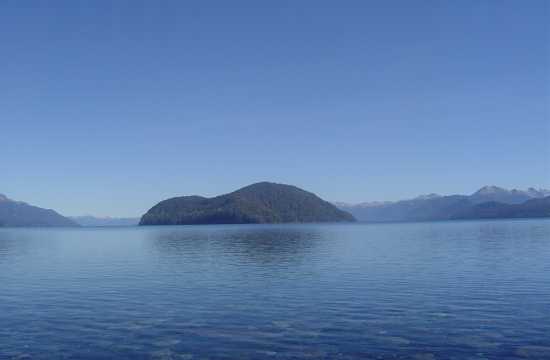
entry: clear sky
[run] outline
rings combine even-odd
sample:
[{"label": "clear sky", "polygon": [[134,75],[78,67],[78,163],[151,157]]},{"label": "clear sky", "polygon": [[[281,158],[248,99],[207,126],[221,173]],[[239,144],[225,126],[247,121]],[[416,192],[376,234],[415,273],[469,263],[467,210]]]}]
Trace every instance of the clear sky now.
[{"label": "clear sky", "polygon": [[163,198],[188,194],[217,195],[260,180],[290,183],[312,191],[326,199],[353,202],[407,198],[424,193],[469,193],[486,184],[523,188],[530,186],[550,187],[550,1],[207,1],[9,1],[0,3],[0,193],[68,215],[88,214],[122,216],[140,215]]}]

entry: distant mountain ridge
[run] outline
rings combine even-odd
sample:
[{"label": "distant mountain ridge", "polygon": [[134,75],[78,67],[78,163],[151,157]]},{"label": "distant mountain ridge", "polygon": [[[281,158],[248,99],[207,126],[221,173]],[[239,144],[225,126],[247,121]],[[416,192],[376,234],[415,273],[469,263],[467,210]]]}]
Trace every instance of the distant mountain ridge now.
[{"label": "distant mountain ridge", "polygon": [[314,194],[290,185],[262,182],[244,187],[231,193],[210,198],[198,196],[188,196],[178,197],[162,201],[149,210],[141,219],[140,225],[212,224],[270,223],[338,222],[345,221],[355,221],[352,215],[321,199]]},{"label": "distant mountain ridge", "polygon": [[69,218],[83,227],[97,227],[120,226],[134,226],[139,224],[140,218],[128,217],[124,218],[110,217],[98,217],[90,215],[86,215],[82,216],[73,216]]},{"label": "distant mountain ridge", "polygon": [[50,209],[45,209],[30,205],[26,203],[9,199],[7,196],[0,194],[0,227],[51,227],[55,226],[68,227],[73,227],[78,226],[78,224]]},{"label": "distant mountain ridge", "polygon": [[454,215],[454,219],[478,219],[501,218],[531,218],[550,217],[550,196],[542,198],[534,198],[526,201],[520,204],[507,204],[496,202],[486,202],[478,204],[463,212],[458,213]]},{"label": "distant mountain ridge", "polygon": [[[520,205],[532,199],[540,199],[550,196],[550,190],[530,188],[526,190],[519,190],[515,189],[509,190],[495,186],[485,186],[470,195],[454,195],[444,196],[436,194],[423,195],[413,199],[392,202],[362,203],[351,205],[339,203],[340,208],[349,212],[360,221],[372,222],[424,221],[474,218],[486,218],[491,216],[498,217],[518,217],[517,213],[530,214],[536,217],[540,214],[545,214],[544,203],[537,207],[535,212],[531,211],[523,211],[520,206],[512,208],[506,205]],[[489,206],[482,204],[492,203],[492,211],[487,210]]]},{"label": "distant mountain ridge", "polygon": [[529,188],[526,190],[520,190],[516,189],[508,190],[507,189],[495,186],[484,186],[470,196],[470,200],[476,203],[490,202],[491,201],[509,204],[519,204],[534,198],[540,198],[550,196],[550,190],[542,189]]}]

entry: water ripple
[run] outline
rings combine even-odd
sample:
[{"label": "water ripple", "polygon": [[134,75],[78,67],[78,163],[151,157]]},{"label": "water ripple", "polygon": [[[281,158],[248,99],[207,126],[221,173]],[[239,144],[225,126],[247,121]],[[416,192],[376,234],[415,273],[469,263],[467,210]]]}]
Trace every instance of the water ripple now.
[{"label": "water ripple", "polygon": [[550,220],[523,220],[364,225],[320,225],[196,226],[96,229],[0,229],[0,358],[26,359],[76,358],[81,359],[359,359],[550,359]]}]

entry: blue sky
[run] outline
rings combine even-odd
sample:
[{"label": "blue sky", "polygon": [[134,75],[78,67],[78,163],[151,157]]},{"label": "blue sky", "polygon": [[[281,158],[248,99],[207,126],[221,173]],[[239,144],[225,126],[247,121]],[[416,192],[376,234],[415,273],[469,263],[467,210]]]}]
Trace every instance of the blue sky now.
[{"label": "blue sky", "polygon": [[260,180],[290,183],[312,191],[327,199],[353,202],[407,198],[423,193],[470,193],[486,183],[519,188],[550,185],[550,6],[548,1],[230,1],[13,1],[0,4],[0,193],[69,215],[86,214],[125,216],[140,215],[163,198],[187,194],[217,195]]}]

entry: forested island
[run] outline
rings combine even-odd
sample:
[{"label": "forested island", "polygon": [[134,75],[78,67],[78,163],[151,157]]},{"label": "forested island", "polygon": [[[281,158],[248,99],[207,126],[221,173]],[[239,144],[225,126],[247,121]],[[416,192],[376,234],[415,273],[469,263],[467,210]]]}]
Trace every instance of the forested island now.
[{"label": "forested island", "polygon": [[162,201],[153,207],[141,218],[140,225],[172,225],[195,224],[236,224],[259,223],[298,223],[321,222],[351,222],[356,220],[352,215],[323,200],[314,194],[290,185],[262,182],[244,187],[231,193],[210,198],[198,196],[183,196]]}]

